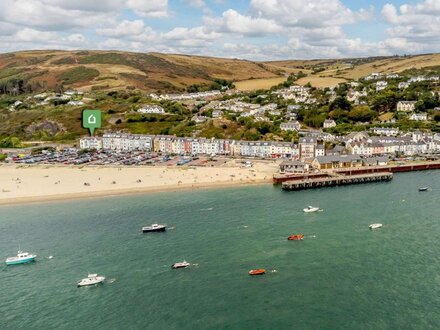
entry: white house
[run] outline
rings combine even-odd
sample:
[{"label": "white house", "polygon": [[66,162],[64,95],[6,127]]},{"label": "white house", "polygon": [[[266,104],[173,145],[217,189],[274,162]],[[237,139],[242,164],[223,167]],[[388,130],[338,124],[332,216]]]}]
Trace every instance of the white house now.
[{"label": "white house", "polygon": [[378,81],[376,84],[376,91],[380,91],[385,89],[388,85],[389,84],[385,81]]},{"label": "white house", "polygon": [[415,105],[417,101],[399,101],[397,104],[397,111],[400,112],[413,112],[415,109]]},{"label": "white house", "polygon": [[405,89],[409,87],[410,83],[406,82],[401,82],[398,84],[398,88],[401,89]]},{"label": "white house", "polygon": [[98,150],[102,149],[103,145],[103,141],[102,138],[98,137],[85,137],[80,139],[80,149],[94,149]]},{"label": "white house", "polygon": [[363,78],[367,81],[373,80],[376,80],[382,77],[383,75],[379,73],[374,72],[372,73],[368,76],[367,76]]},{"label": "white house", "polygon": [[385,136],[397,136],[399,133],[399,128],[397,127],[375,127],[370,130],[372,130],[374,134]]},{"label": "white house", "polygon": [[427,121],[428,119],[427,113],[415,113],[415,112],[410,115],[409,119],[413,121]]},{"label": "white house", "polygon": [[67,105],[76,106],[80,106],[84,105],[84,102],[79,100],[72,100],[68,102]]},{"label": "white house", "polygon": [[281,123],[280,125],[280,129],[283,131],[298,131],[300,128],[300,123],[297,121],[290,121],[286,123]]},{"label": "white house", "polygon": [[336,122],[334,120],[328,119],[324,121],[323,124],[323,128],[331,128],[336,126]]},{"label": "white house", "polygon": [[158,105],[153,104],[149,105],[145,105],[141,108],[137,110],[138,113],[149,114],[165,114],[165,110],[160,106]]},{"label": "white house", "polygon": [[213,110],[212,113],[212,118],[221,118],[223,114],[223,111],[219,110]]}]

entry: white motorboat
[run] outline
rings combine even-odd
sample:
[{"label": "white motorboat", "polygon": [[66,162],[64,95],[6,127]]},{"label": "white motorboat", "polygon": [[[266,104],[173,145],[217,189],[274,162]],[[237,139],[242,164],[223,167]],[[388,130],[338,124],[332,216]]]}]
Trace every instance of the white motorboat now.
[{"label": "white motorboat", "polygon": [[172,267],[174,269],[185,268],[191,265],[189,264],[191,263],[189,263],[185,261],[181,262],[178,262],[173,264]]},{"label": "white motorboat", "polygon": [[376,223],[374,224],[370,224],[369,227],[371,229],[377,229],[382,227],[382,224],[380,223]]},{"label": "white motorboat", "polygon": [[142,227],[142,231],[145,233],[152,232],[164,232],[166,229],[166,225],[158,224],[151,224],[153,225],[149,226]]},{"label": "white motorboat", "polygon": [[7,258],[5,262],[6,262],[7,265],[11,265],[27,263],[34,261],[37,256],[33,254],[30,254],[26,252],[18,251],[17,256]]},{"label": "white motorboat", "polygon": [[319,211],[321,209],[318,207],[308,206],[308,207],[303,209],[304,212],[306,213],[310,213]]},{"label": "white motorboat", "polygon": [[105,281],[105,277],[103,276],[98,276],[98,274],[88,274],[88,277],[83,279],[77,283],[78,288],[79,287],[95,285],[102,283]]}]

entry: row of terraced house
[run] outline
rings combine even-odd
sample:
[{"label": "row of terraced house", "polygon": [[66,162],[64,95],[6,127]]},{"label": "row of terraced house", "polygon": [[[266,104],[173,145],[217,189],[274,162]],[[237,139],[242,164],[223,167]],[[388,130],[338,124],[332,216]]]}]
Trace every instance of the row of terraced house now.
[{"label": "row of terraced house", "polygon": [[142,135],[119,133],[106,133],[101,137],[85,137],[80,139],[80,148],[85,149],[110,150],[127,152],[136,151],[158,152],[164,154],[189,155],[207,155],[212,156],[217,155],[250,157],[273,158],[307,159],[325,155],[324,145],[318,143],[316,139],[312,138],[301,138],[298,145],[291,142],[263,141],[242,141],[225,139],[205,138],[197,138],[179,137],[164,135]]}]

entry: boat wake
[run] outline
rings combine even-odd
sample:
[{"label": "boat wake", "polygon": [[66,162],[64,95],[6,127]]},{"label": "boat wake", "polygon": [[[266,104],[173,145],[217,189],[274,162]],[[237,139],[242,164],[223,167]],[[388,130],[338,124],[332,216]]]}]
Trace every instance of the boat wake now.
[{"label": "boat wake", "polygon": [[48,260],[53,259],[53,256],[52,255],[48,256],[47,259],[50,259]]},{"label": "boat wake", "polygon": [[212,211],[213,210],[212,206],[211,208],[203,208],[199,210],[201,211]]},{"label": "boat wake", "polygon": [[116,280],[116,278],[113,278],[108,281],[110,283],[114,283]]}]

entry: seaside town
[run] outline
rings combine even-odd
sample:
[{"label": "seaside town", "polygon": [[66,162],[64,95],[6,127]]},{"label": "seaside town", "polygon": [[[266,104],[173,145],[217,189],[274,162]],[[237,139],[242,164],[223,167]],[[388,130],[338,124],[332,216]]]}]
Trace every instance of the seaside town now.
[{"label": "seaside town", "polygon": [[[128,131],[105,129],[103,133],[93,136],[84,136],[71,145],[48,143],[52,148],[5,149],[4,161],[29,164],[38,163],[84,164],[103,165],[136,165],[162,163],[178,158],[172,164],[183,165],[200,165],[199,157],[223,157],[230,158],[279,160],[279,173],[303,173],[314,170],[386,165],[391,162],[438,159],[440,152],[440,133],[436,124],[440,116],[439,75],[402,76],[396,73],[381,74],[374,72],[356,81],[340,84],[333,88],[318,88],[297,85],[293,82],[302,75],[289,76],[286,82],[271,89],[259,92],[246,93],[235,90],[225,82],[221,89],[179,94],[147,94],[143,97],[148,101],[139,105],[127,105],[130,109],[114,116],[108,111],[109,122],[115,123],[115,128],[121,122],[150,123],[160,122],[167,115],[175,115],[175,109],[192,109],[187,125],[189,137],[181,136],[182,132],[175,134],[133,134]],[[80,110],[94,104],[91,93],[71,89],[58,94],[46,92],[28,96],[8,106],[10,113],[43,106],[70,107]],[[207,127],[227,127],[233,121],[245,126],[245,131],[241,139],[218,137],[224,135],[216,129],[214,136],[204,136]],[[50,129],[57,124],[46,122]],[[319,107],[327,107],[326,111],[318,111]],[[114,98],[118,92],[109,92]],[[399,92],[403,99],[396,99]]]}]

